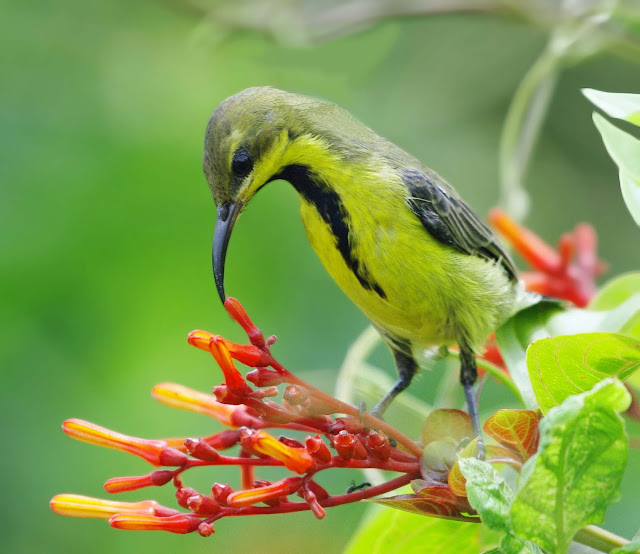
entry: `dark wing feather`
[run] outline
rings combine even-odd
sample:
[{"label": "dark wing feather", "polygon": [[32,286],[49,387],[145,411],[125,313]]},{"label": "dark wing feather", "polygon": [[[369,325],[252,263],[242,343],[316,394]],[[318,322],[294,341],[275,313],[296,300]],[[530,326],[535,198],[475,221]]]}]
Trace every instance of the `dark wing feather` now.
[{"label": "dark wing feather", "polygon": [[513,281],[517,281],[516,270],[510,258],[498,243],[494,234],[478,217],[468,205],[461,199],[451,187],[435,175],[431,176],[421,171],[410,169],[403,172],[403,180],[409,192],[408,204],[428,232],[439,241],[469,255],[474,255],[499,262]]}]

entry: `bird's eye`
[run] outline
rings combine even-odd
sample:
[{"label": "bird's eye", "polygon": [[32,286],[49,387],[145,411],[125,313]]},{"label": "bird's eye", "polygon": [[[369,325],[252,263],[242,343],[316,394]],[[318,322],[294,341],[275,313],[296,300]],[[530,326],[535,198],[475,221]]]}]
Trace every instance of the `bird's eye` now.
[{"label": "bird's eye", "polygon": [[242,150],[238,150],[234,155],[231,166],[232,171],[235,175],[239,177],[243,177],[247,175],[252,171],[253,167],[253,160],[249,154]]}]

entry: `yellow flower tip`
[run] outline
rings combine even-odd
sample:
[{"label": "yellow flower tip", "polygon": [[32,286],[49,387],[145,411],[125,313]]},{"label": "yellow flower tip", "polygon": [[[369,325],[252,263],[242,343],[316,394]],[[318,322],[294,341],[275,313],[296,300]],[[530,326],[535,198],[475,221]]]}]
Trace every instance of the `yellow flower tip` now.
[{"label": "yellow flower tip", "polygon": [[125,435],[80,419],[69,419],[63,423],[62,428],[65,433],[72,438],[85,442],[126,452],[139,456],[155,466],[163,465],[162,454],[169,447],[165,441],[144,439]]},{"label": "yellow flower tip", "polygon": [[219,421],[226,426],[234,427],[232,419],[232,415],[238,409],[234,406],[226,405],[218,402],[213,395],[204,393],[175,383],[166,382],[154,386],[152,390],[152,397],[158,401],[173,408],[181,409],[198,413],[211,417]]},{"label": "yellow flower tip", "polygon": [[289,446],[281,442],[271,435],[261,430],[251,432],[248,428],[245,433],[251,442],[251,447],[258,452],[272,457],[282,462],[284,466],[290,470],[300,474],[306,473],[315,466],[315,461],[309,452],[304,448],[298,448]]},{"label": "yellow flower tip", "polygon": [[179,534],[185,534],[197,530],[202,521],[198,518],[187,514],[178,514],[167,517],[159,517],[131,514],[116,514],[109,519],[109,524],[116,529],[149,531],[154,530],[166,531]]},{"label": "yellow flower tip", "polygon": [[60,515],[84,518],[93,518],[108,519],[115,514],[132,514],[144,516],[152,516],[156,514],[156,509],[160,506],[156,501],[126,502],[121,502],[71,494],[61,494],[52,498],[50,502],[50,507],[52,511]]},{"label": "yellow flower tip", "polygon": [[206,351],[209,351],[209,346],[210,342],[214,335],[208,332],[200,330],[195,330],[188,334],[188,343],[193,346]]}]

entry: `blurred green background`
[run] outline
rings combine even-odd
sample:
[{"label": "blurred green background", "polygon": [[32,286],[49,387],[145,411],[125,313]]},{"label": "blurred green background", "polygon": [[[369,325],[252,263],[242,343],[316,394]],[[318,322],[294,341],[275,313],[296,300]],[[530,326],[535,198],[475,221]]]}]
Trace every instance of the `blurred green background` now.
[{"label": "blurred green background", "polygon": [[[88,0],[52,2],[2,2],[0,22],[1,250],[1,396],[5,453],[2,457],[4,483],[0,534],[5,552],[136,552],[275,551],[339,552],[367,507],[358,504],[331,510],[321,523],[308,514],[223,520],[212,538],[115,531],[102,521],[66,519],[49,512],[48,499],[62,491],[103,497],[102,483],[111,476],[146,473],[144,461],[69,440],[59,429],[64,418],[79,417],[131,434],[150,437],[194,435],[214,432],[210,420],[157,405],[148,394],[153,384],[169,379],[206,391],[221,380],[211,359],[186,344],[186,333],[198,327],[239,339],[241,335],[220,307],[211,275],[210,245],[216,212],[200,168],[204,130],[210,113],[222,99],[251,85],[270,85],[335,101],[443,174],[482,215],[498,198],[497,147],[505,113],[519,81],[545,44],[545,31],[513,20],[465,15],[385,21],[364,31],[314,46],[290,47],[250,30],[220,37],[194,14],[168,3]],[[330,392],[340,360],[367,322],[327,276],[306,241],[292,188],[278,183],[257,196],[233,235],[227,266],[227,292],[239,298],[265,332],[279,335],[276,353],[286,365]],[[638,65],[603,54],[566,69],[559,82],[527,180],[533,206],[527,224],[550,242],[580,221],[590,221],[599,231],[601,252],[614,275],[640,266],[637,232],[620,196],[615,170],[591,122],[591,107],[578,91],[583,86],[615,91],[639,91]],[[630,537],[636,531],[640,473],[640,452],[633,450],[625,478],[623,501],[609,508],[606,528]],[[201,484],[237,479],[236,471],[222,470],[197,474]],[[169,491],[154,489],[127,498],[157,497],[173,506]],[[353,475],[344,472],[331,486],[337,491],[347,487]],[[391,371],[391,359],[384,353],[382,360]]]}]

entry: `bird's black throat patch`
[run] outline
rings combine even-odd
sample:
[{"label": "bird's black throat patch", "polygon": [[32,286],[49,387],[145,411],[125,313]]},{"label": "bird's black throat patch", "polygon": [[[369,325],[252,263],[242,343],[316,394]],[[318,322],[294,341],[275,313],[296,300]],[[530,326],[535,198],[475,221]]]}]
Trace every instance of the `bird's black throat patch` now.
[{"label": "bird's black throat patch", "polygon": [[387,298],[384,290],[376,283],[364,264],[354,253],[353,241],[350,237],[350,218],[339,195],[316,175],[313,174],[309,167],[301,164],[294,164],[287,166],[270,180],[282,179],[288,181],[304,199],[315,207],[321,217],[329,227],[336,240],[336,245],[346,264],[354,274],[363,288],[375,291],[382,299]]}]

